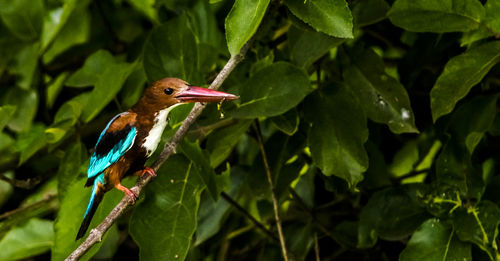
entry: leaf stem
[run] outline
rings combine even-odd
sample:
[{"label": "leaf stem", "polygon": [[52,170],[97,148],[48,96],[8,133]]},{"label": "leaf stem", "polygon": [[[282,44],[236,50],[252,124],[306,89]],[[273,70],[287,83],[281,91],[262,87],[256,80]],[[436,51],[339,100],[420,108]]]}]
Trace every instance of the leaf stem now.
[{"label": "leaf stem", "polygon": [[282,229],[281,222],[279,215],[279,210],[278,201],[276,197],[275,190],[271,173],[266,154],[263,142],[260,126],[258,119],[254,120],[254,126],[257,136],[258,144],[261,152],[264,165],[266,172],[267,179],[271,193],[271,198],[272,198],[274,214],[278,231],[283,257],[285,261],[288,261],[288,254]]}]

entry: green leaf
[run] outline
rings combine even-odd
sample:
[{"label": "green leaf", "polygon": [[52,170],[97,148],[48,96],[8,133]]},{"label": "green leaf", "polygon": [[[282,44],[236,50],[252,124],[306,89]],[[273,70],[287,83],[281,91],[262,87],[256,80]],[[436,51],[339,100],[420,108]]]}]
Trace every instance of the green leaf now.
[{"label": "green leaf", "polygon": [[484,19],[484,23],[491,28],[491,30],[495,32],[496,34],[500,33],[500,16],[497,15],[500,11],[500,0],[487,0],[486,5],[485,3],[484,7],[486,11],[486,15]]},{"label": "green leaf", "polygon": [[62,89],[64,82],[69,74],[67,72],[63,72],[65,73],[62,73],[55,79],[49,84],[46,90],[46,104],[48,108],[52,107],[57,97]]},{"label": "green leaf", "polygon": [[293,14],[320,32],[322,32],[334,37],[345,38],[353,38],[353,20],[351,12],[345,0],[311,0],[307,1],[299,0],[285,0],[285,3]]},{"label": "green leaf", "polygon": [[58,195],[60,199],[63,199],[65,194],[68,189],[70,185],[76,178],[86,173],[81,173],[82,168],[81,167],[85,162],[87,158],[87,154],[85,146],[80,142],[76,142],[65,150],[64,156],[61,160],[57,174],[58,184]]},{"label": "green leaf", "polygon": [[66,80],[65,85],[73,87],[83,87],[92,86],[96,84],[101,75],[106,69],[110,65],[115,63],[114,57],[108,51],[102,50],[98,50],[86,59],[84,64],[79,70],[74,73]]},{"label": "green leaf", "polygon": [[360,216],[358,235],[359,245],[357,246],[363,248],[370,247],[365,238],[380,236],[379,237],[386,240],[400,240],[413,233],[414,230],[421,225],[424,220],[429,216],[424,209],[414,202],[406,190],[408,187],[393,189],[387,189],[374,193],[362,210]]},{"label": "green leaf", "polygon": [[352,9],[353,20],[356,27],[360,27],[372,24],[380,21],[386,18],[386,15],[390,8],[389,4],[384,0],[367,0],[363,1],[359,1],[353,2]]},{"label": "green leaf", "polygon": [[480,82],[483,78],[494,65],[500,62],[500,41],[493,41],[471,48],[464,53],[449,60],[445,67],[443,72],[439,77],[430,93],[431,99],[431,103],[432,115],[434,122],[440,117],[451,112],[455,106],[457,102],[467,95],[471,88]]},{"label": "green leaf", "polygon": [[140,248],[140,260],[184,260],[187,254],[191,241],[193,235],[196,230],[197,222],[197,213],[200,200],[200,195],[203,187],[198,173],[196,168],[193,168],[193,163],[189,161],[184,157],[179,155],[171,156],[158,172],[158,177],[146,188],[146,198],[140,205],[136,207],[132,216],[129,229],[133,238]]},{"label": "green leaf", "polygon": [[192,83],[201,81],[201,77],[198,70],[198,54],[195,37],[191,30],[188,26],[188,22],[186,16],[182,15],[154,29],[145,44],[144,49],[144,59],[143,63],[145,71],[149,81],[153,81],[168,77],[177,77]]},{"label": "green leaf", "polygon": [[358,97],[365,112],[370,119],[376,122],[387,124],[393,133],[397,134],[404,133],[418,133],[415,123],[415,119],[408,95],[403,85],[387,74],[384,70],[385,66],[381,58],[371,50],[358,47],[353,50],[349,54],[350,63],[344,71],[343,75],[344,79],[351,89]]},{"label": "green leaf", "polygon": [[389,11],[388,16],[392,23],[409,31],[420,32],[433,32],[437,33],[454,32],[466,32],[478,28],[481,20],[485,16],[485,11],[479,0],[440,0],[442,1],[426,0],[417,1],[411,0],[396,0]]},{"label": "green leaf", "polygon": [[43,26],[43,31],[41,37],[41,49],[46,51],[46,49],[56,36],[66,24],[76,6],[78,2],[77,0],[65,0],[62,7],[58,7],[49,11],[44,17]]},{"label": "green leaf", "polygon": [[108,65],[103,72],[100,73],[94,88],[90,94],[87,104],[83,109],[81,117],[84,122],[88,122],[92,120],[109,102],[113,100],[122,87],[128,77],[133,71],[136,66],[135,63],[117,63]]},{"label": "green leaf", "polygon": [[200,175],[200,179],[206,187],[211,197],[215,200],[217,200],[219,196],[219,190],[217,189],[217,185],[215,181],[215,172],[211,165],[207,154],[202,151],[198,144],[189,142],[185,140],[185,141],[181,143],[179,147],[181,152],[190,160],[194,163],[194,168],[198,168],[197,169],[196,173]]},{"label": "green leaf", "polygon": [[1,19],[10,32],[22,40],[29,41],[35,40],[40,34],[42,30],[44,11],[44,1],[20,0],[0,0],[0,15]]},{"label": "green leaf", "polygon": [[[83,242],[83,238],[77,241],[74,241],[81,223],[90,198],[91,188],[84,187],[86,179],[81,179],[72,183],[66,190],[59,209],[54,226],[55,236],[55,243],[52,249],[51,254],[52,260],[63,260]],[[109,213],[123,197],[124,193],[116,189],[113,189],[106,193],[93,218],[89,227],[90,230],[96,227]],[[102,243],[102,241],[95,245],[83,256],[81,260],[88,260],[98,251]],[[133,184],[130,179],[121,182],[125,186],[129,186]],[[106,238],[107,234],[105,234],[103,240]]]},{"label": "green leaf", "polygon": [[[231,206],[226,199],[220,198],[215,202],[211,197],[202,197],[198,214],[198,226],[196,232],[196,240],[194,243],[195,246],[199,245],[219,232],[219,231],[224,224],[224,219],[227,214],[231,210]],[[226,180],[230,179],[230,184],[228,189],[224,189],[231,198],[236,199],[241,194],[243,182],[245,181],[244,172],[240,171],[239,168],[231,168],[230,170],[226,170],[221,176],[218,176],[218,181],[227,182]],[[229,178],[229,172],[231,173]]]},{"label": "green leaf", "polygon": [[475,148],[484,135],[485,132],[489,130],[495,120],[496,112],[496,104],[498,96],[496,95],[492,95],[488,96],[476,97],[459,107],[456,112],[452,116],[449,130],[460,143],[464,143],[468,151],[471,156]]},{"label": "green leaf", "polygon": [[346,86],[340,86],[328,86],[322,96],[316,93],[305,101],[306,114],[306,118],[312,122],[312,127],[308,135],[308,144],[310,148],[314,164],[320,168],[324,175],[335,175],[345,180],[353,187],[363,179],[362,173],[368,168],[368,157],[363,144],[368,140],[368,132],[365,115],[359,103],[347,89]]},{"label": "green leaf", "polygon": [[219,129],[215,131],[210,135],[208,136],[207,145],[207,149],[210,153],[210,162],[212,167],[214,168],[220,165],[230,154],[234,147],[238,142],[243,135],[248,129],[252,122],[251,120],[242,120],[237,123],[228,127]]},{"label": "green leaf", "polygon": [[497,244],[496,242],[498,234],[498,226],[500,223],[500,209],[497,204],[489,201],[483,201],[474,207],[470,207],[466,210],[461,208],[453,218],[454,226],[459,239],[463,241],[474,243],[489,255],[491,260],[496,260],[497,252]]},{"label": "green leaf", "polygon": [[35,74],[38,64],[38,57],[39,47],[40,47],[39,43],[35,43],[28,45],[24,46],[17,55],[15,59],[15,65],[14,69],[19,78],[16,83],[21,89],[27,90],[31,88],[34,78]]},{"label": "green leaf", "polygon": [[87,103],[90,93],[84,93],[79,95],[63,104],[56,113],[53,126],[62,127],[70,127],[76,124],[82,112],[83,108]]},{"label": "green leaf", "polygon": [[16,110],[16,106],[10,105],[6,105],[4,106],[0,106],[0,133],[6,125],[7,125],[14,114]]},{"label": "green leaf", "polygon": [[307,68],[317,60],[326,54],[331,49],[343,43],[346,39],[332,37],[326,34],[320,32],[316,32],[311,30],[303,30],[296,27],[292,27],[289,34],[298,34],[293,39],[292,36],[294,35],[290,35],[291,41],[291,58],[299,67]]},{"label": "green leaf", "polygon": [[274,126],[276,126],[279,130],[288,135],[291,136],[298,130],[299,122],[300,119],[298,113],[296,109],[291,109],[291,110],[281,115],[276,116],[271,118],[270,119]]},{"label": "green leaf", "polygon": [[129,3],[136,9],[142,13],[153,22],[156,24],[160,24],[157,11],[154,6],[155,4],[155,0],[146,0],[148,1],[140,0],[128,0]]},{"label": "green leaf", "polygon": [[[62,27],[56,37],[53,39],[51,44],[45,47],[47,48],[43,56],[43,61],[46,65],[51,62],[59,55],[76,45],[87,43],[90,37],[91,15],[85,5],[81,7],[76,7],[67,20],[66,24]],[[65,8],[63,12],[66,12],[66,8],[67,4],[65,2]]]},{"label": "green leaf", "polygon": [[17,88],[10,88],[4,97],[4,104],[8,105],[12,105],[16,107],[14,114],[9,122],[7,126],[12,130],[16,132],[21,132],[29,129],[35,116],[37,111],[38,101],[38,97],[36,92],[32,90],[27,91]]},{"label": "green leaf", "polygon": [[18,151],[21,153],[19,163],[21,165],[38,151],[44,147],[47,143],[45,131],[45,125],[37,123],[30,128],[29,132],[25,132],[20,134],[18,138],[16,146]]},{"label": "green leaf", "polygon": [[243,46],[252,36],[256,32],[270,2],[270,0],[261,0],[257,1],[251,0],[236,0],[225,20],[226,38],[229,51],[232,56],[237,55]]},{"label": "green leaf", "polygon": [[236,110],[227,113],[236,118],[250,118],[276,116],[281,114],[291,109],[301,102],[304,97],[312,91],[308,78],[304,71],[297,67],[289,63],[283,62],[278,62],[259,71],[254,75],[242,86],[240,94],[241,103]]},{"label": "green leaf", "polygon": [[471,251],[471,245],[458,240],[456,233],[456,231],[447,224],[435,218],[425,221],[415,232],[412,236],[406,247],[401,254],[399,260],[402,261],[423,260],[430,261],[448,261],[459,260],[468,261],[472,260]]},{"label": "green leaf", "polygon": [[6,234],[4,238],[0,242],[0,247],[3,251],[0,251],[0,259],[5,261],[26,259],[26,258],[35,256],[43,253],[49,251],[54,242],[53,221],[44,220],[36,218],[31,218],[25,225],[14,228]]}]

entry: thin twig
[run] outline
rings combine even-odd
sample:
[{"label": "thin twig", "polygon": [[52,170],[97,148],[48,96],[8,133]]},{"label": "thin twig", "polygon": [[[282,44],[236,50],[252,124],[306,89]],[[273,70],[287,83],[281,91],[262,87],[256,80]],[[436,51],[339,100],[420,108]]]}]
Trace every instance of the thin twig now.
[{"label": "thin twig", "polygon": [[320,253],[318,239],[317,233],[315,231],[314,236],[314,243],[315,255],[316,261],[320,261]]},{"label": "thin twig", "polygon": [[281,247],[282,252],[284,260],[287,261],[288,259],[288,255],[284,237],[283,235],[280,217],[279,216],[279,212],[278,201],[276,197],[271,173],[266,154],[264,146],[260,126],[257,118],[254,122],[254,127],[256,131],[258,143],[262,156],[264,165],[266,172],[267,180],[270,188],[272,201],[273,203],[274,214],[278,231]]},{"label": "thin twig", "polygon": [[[66,260],[77,260],[91,248],[95,244],[101,240],[104,234],[111,226],[117,218],[121,216],[127,207],[131,205],[131,200],[125,196],[124,197],[107,216],[96,228],[91,230],[88,236],[77,249],[66,258]],[[204,104],[196,103],[194,107],[182,124],[170,142],[166,143],[158,159],[153,163],[152,167],[156,172],[168,158],[170,156],[175,153],[176,148],[187,132],[189,128],[201,113],[205,106]],[[238,63],[242,61],[254,38],[251,38],[242,48],[238,54],[230,58],[224,67],[211,84],[209,88],[215,90],[219,88]],[[143,188],[150,182],[151,178],[148,174],[143,178],[139,178],[135,186],[131,188],[138,196]]]},{"label": "thin twig", "polygon": [[21,180],[13,178],[10,178],[4,175],[5,174],[0,174],[0,180],[7,182],[13,186],[16,187],[24,189],[31,189],[40,183],[42,179],[39,177],[29,178],[26,180]]},{"label": "thin twig", "polygon": [[2,220],[22,212],[24,211],[36,209],[45,204],[49,204],[52,200],[56,199],[56,195],[50,194],[43,199],[32,204],[20,207],[16,209],[10,211],[4,212],[4,213],[0,215],[0,220]]},{"label": "thin twig", "polygon": [[227,194],[225,192],[221,192],[221,197],[225,199],[226,201],[232,205],[240,212],[248,218],[253,224],[264,232],[269,237],[279,243],[279,239],[269,230],[254,217],[245,209],[241,206],[235,201]]}]

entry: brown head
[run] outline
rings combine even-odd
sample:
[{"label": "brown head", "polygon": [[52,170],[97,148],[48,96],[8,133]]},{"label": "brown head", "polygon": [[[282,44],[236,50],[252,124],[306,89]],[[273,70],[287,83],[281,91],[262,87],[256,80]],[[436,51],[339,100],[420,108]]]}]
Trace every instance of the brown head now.
[{"label": "brown head", "polygon": [[238,99],[238,97],[232,94],[194,86],[189,85],[187,82],[177,78],[165,78],[152,83],[144,92],[143,96],[136,105],[132,108],[133,111],[141,113],[150,112],[156,112],[179,103],[196,102],[218,102]]}]

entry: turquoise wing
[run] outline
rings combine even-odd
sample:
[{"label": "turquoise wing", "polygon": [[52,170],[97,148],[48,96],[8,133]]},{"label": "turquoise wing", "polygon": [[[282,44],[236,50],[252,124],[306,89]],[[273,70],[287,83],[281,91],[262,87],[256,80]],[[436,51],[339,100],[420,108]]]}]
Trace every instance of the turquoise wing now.
[{"label": "turquoise wing", "polygon": [[87,172],[87,177],[90,179],[103,172],[107,168],[117,161],[133,146],[137,131],[136,127],[129,124],[126,124],[124,128],[116,131],[108,131],[110,125],[119,120],[120,117],[128,113],[124,112],[115,116],[107,125],[105,129],[101,133],[97,142],[93,155],[91,156],[89,166]]}]

